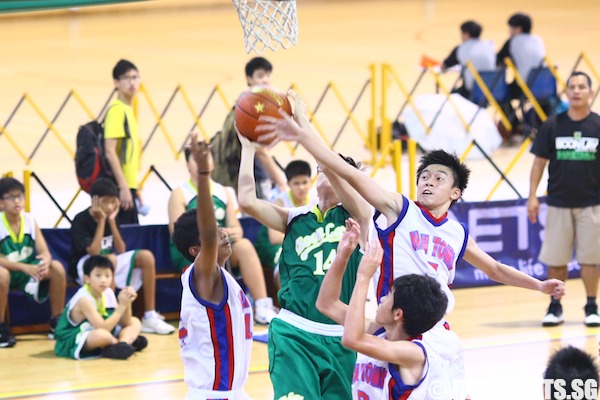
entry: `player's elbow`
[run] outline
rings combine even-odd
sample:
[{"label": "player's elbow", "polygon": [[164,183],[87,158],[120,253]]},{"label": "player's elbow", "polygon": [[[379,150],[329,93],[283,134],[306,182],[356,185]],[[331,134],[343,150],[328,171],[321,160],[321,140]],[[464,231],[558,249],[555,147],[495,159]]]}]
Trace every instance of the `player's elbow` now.
[{"label": "player's elbow", "polygon": [[345,329],[342,338],[342,345],[347,348],[355,350],[358,346],[359,341],[357,336],[354,333],[349,331],[350,330]]},{"label": "player's elbow", "polygon": [[325,315],[325,316],[330,317],[330,310],[328,306],[326,301],[320,297],[318,297],[315,305],[316,305],[318,311]]}]

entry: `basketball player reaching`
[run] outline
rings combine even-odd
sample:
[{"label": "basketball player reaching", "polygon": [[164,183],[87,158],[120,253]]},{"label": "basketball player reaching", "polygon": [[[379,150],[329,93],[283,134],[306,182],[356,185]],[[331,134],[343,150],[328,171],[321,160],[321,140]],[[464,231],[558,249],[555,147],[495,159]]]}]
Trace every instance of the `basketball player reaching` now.
[{"label": "basketball player reaching", "polygon": [[191,136],[191,151],[198,167],[197,182],[198,208],[182,214],[174,225],[173,240],[180,252],[192,263],[181,276],[183,288],[179,333],[180,353],[184,366],[184,380],[189,387],[186,399],[195,400],[218,399],[249,399],[242,389],[248,377],[253,331],[251,306],[244,292],[235,279],[222,267],[231,254],[231,245],[224,230],[217,225],[210,188],[209,148],[206,143],[197,141],[197,133]]},{"label": "basketball player reaching", "polygon": [[[274,399],[305,400],[321,399],[330,400],[347,400],[351,398],[351,381],[357,354],[341,344],[343,328],[317,310],[315,304],[322,281],[336,255],[338,244],[345,229],[345,222],[351,215],[358,221],[366,235],[371,215],[371,207],[351,188],[339,189],[347,184],[325,170],[318,173],[316,184],[318,204],[313,207],[284,208],[256,197],[255,182],[252,172],[255,150],[257,146],[239,134],[242,150],[238,188],[239,203],[243,211],[271,229],[285,233],[282,245],[282,254],[279,261],[281,289],[277,292],[281,311],[269,326],[269,370],[274,392]],[[353,250],[348,263],[348,271],[344,278],[339,299],[348,304],[354,286],[360,255],[358,249]],[[348,193],[343,200],[337,194],[341,189]]]},{"label": "basketball player reaching", "polygon": [[357,245],[360,229],[355,221],[349,218],[346,222],[346,229],[338,247],[337,255],[323,281],[316,304],[318,309],[330,318],[344,326],[343,345],[357,351],[358,355],[353,377],[352,390],[353,399],[358,400],[410,399],[447,400],[446,395],[439,388],[450,387],[450,382],[444,382],[443,365],[438,355],[422,342],[422,334],[433,327],[444,315],[448,300],[439,283],[432,277],[414,274],[404,275],[395,279],[389,294],[383,297],[378,307],[374,324],[365,332],[365,308],[370,280],[382,262],[383,250],[377,239],[373,239],[366,247],[358,269],[356,284],[349,305],[344,304],[339,300],[341,284],[349,256]]},{"label": "basketball player reaching", "polygon": [[[373,276],[378,300],[389,292],[394,279],[405,274],[414,273],[432,276],[440,282],[448,297],[448,313],[453,309],[454,299],[448,287],[453,282],[457,260],[462,258],[488,275],[492,280],[509,285],[535,290],[560,298],[564,293],[564,283],[555,279],[541,281],[505,264],[500,263],[484,252],[468,234],[466,226],[448,218],[447,213],[451,205],[459,199],[466,188],[470,171],[457,157],[440,150],[431,152],[423,157],[417,172],[417,202],[412,201],[400,193],[388,190],[364,173],[347,167],[321,139],[310,123],[306,113],[295,111],[295,120],[280,111],[281,118],[261,117],[263,124],[256,129],[264,133],[259,140],[268,142],[276,138],[272,146],[281,140],[297,141],[307,149],[321,165],[332,170],[348,183],[375,208],[374,225],[380,240],[384,245],[384,257],[380,270]],[[442,320],[424,336],[424,341],[429,341],[437,352],[448,361],[453,384],[453,399],[464,399],[467,395],[461,346],[455,334],[445,328],[449,325]],[[304,102],[295,92],[289,92],[296,103],[295,110],[306,110],[305,106],[297,107]]]}]

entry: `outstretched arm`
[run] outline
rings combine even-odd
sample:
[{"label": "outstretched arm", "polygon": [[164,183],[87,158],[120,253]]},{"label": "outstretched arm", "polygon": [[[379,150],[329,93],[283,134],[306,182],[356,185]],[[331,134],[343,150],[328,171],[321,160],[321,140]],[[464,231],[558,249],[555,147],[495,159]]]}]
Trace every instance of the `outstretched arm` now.
[{"label": "outstretched arm", "polygon": [[498,262],[489,255],[479,248],[475,241],[469,236],[464,258],[468,262],[488,275],[493,280],[508,285],[539,291],[545,294],[552,295],[559,300],[564,294],[564,282],[556,279],[549,279],[545,281],[541,281],[505,264]]},{"label": "outstretched arm", "polygon": [[282,140],[291,141],[297,141],[305,147],[315,158],[321,166],[334,172],[342,178],[360,194],[363,198],[391,221],[395,220],[400,213],[403,205],[402,196],[394,192],[388,191],[367,175],[349,165],[325,144],[309,122],[303,100],[295,92],[290,92],[296,103],[295,115],[296,121],[280,109],[280,119],[261,115],[260,120],[264,123],[257,126],[257,131],[268,132],[260,137],[259,141],[268,142],[274,138],[273,145]]},{"label": "outstretched arm", "polygon": [[256,185],[254,175],[254,164],[255,148],[256,144],[251,143],[248,139],[238,134],[242,147],[239,176],[238,179],[238,201],[242,211],[250,215],[269,228],[274,229],[280,232],[285,232],[287,225],[288,212],[286,208],[279,207],[267,201],[257,198],[256,193]]},{"label": "outstretched arm", "polygon": [[207,299],[211,298],[218,284],[222,282],[220,278],[220,270],[217,264],[218,248],[220,240],[218,227],[215,215],[213,202],[210,187],[210,159],[209,161],[210,150],[207,142],[197,142],[197,133],[193,132],[191,136],[191,143],[190,148],[198,169],[197,178],[197,206],[196,217],[199,235],[200,250],[194,261],[194,282],[198,291],[203,298]]},{"label": "outstretched arm", "polygon": [[359,241],[360,235],[360,228],[358,223],[351,218],[346,221],[346,229],[338,245],[336,255],[332,263],[323,280],[316,303],[317,309],[322,313],[337,323],[343,325],[346,317],[348,306],[340,300],[342,281],[348,262]]}]

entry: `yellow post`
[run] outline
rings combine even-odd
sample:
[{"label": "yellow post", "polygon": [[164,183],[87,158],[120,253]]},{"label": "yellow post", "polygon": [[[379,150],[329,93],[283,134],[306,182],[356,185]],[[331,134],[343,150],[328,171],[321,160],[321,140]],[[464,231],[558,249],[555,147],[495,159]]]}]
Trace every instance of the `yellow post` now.
[{"label": "yellow post", "polygon": [[417,159],[416,155],[417,149],[417,143],[415,140],[409,139],[408,142],[409,169],[409,197],[414,200],[416,200],[416,181]]},{"label": "yellow post", "polygon": [[402,149],[401,140],[394,140],[393,143],[392,162],[393,166],[396,176],[396,189],[398,193],[402,193],[402,164],[401,166]]},{"label": "yellow post", "polygon": [[25,212],[29,212],[31,211],[30,207],[31,185],[31,171],[27,170],[23,170],[23,184],[25,188]]},{"label": "yellow post", "polygon": [[387,97],[388,88],[390,85],[390,80],[388,76],[389,64],[382,64],[381,69],[381,108],[380,119],[381,123],[380,132],[379,138],[380,150],[387,149],[390,144],[392,140],[391,122],[387,116]]},{"label": "yellow post", "polygon": [[371,153],[371,164],[373,165],[376,163],[377,149],[376,117],[377,110],[377,106],[376,73],[377,69],[375,64],[371,64],[369,68],[371,72],[371,116],[368,121],[368,125],[369,145]]}]

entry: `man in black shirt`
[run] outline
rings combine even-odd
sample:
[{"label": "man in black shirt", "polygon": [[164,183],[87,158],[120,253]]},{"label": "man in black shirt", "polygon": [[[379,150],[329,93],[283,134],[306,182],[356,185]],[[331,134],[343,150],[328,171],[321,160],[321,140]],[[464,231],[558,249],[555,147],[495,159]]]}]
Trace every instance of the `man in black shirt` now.
[{"label": "man in black shirt", "polygon": [[[568,111],[548,119],[541,127],[530,151],[536,156],[531,170],[528,209],[529,220],[533,223],[537,222],[540,208],[536,192],[546,165],[549,161],[548,173],[547,204],[544,239],[538,260],[548,265],[548,278],[566,280],[568,275],[567,264],[572,261],[574,251],[579,264],[587,296],[584,321],[587,326],[600,326],[600,320],[596,300],[599,276],[598,267],[600,262],[600,158],[598,154],[600,139],[600,116],[590,110],[589,102],[593,95],[590,76],[578,71],[572,73],[567,82]],[[560,300],[552,299],[547,314],[542,321],[543,326],[553,326],[561,324],[564,320]]]}]

